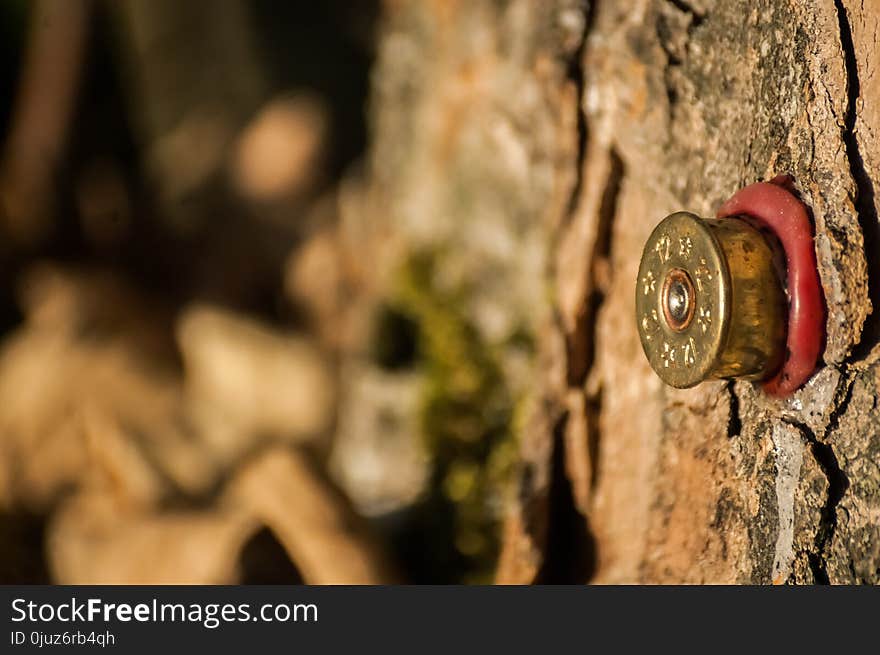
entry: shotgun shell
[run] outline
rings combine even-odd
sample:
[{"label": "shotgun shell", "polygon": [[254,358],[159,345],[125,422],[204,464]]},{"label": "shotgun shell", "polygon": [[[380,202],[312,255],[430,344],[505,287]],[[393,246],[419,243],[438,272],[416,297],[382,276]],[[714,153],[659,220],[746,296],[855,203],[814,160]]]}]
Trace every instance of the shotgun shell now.
[{"label": "shotgun shell", "polygon": [[746,217],[704,219],[686,212],[677,212],[665,218],[652,232],[642,254],[636,289],[636,317],[643,349],[652,367],[665,383],[678,388],[692,387],[703,380],[733,378],[763,381],[782,367],[785,351],[786,323],[786,298],[781,276],[784,266],[781,250],[772,235]]}]

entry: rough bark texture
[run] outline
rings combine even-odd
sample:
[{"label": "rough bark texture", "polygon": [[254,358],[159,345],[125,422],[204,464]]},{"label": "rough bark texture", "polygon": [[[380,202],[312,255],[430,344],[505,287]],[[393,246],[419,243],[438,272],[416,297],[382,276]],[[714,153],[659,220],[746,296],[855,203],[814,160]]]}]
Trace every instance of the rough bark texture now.
[{"label": "rough bark texture", "polygon": [[[517,455],[513,437],[529,420],[545,421],[544,414],[531,411],[535,398],[534,338],[539,326],[552,320],[552,299],[547,276],[547,240],[568,213],[577,177],[579,66],[585,17],[579,2],[569,1],[546,6],[536,2],[489,3],[419,2],[388,3],[374,77],[372,101],[373,141],[369,181],[358,208],[343,203],[340,236],[357,276],[358,297],[402,311],[417,324],[421,343],[421,375],[415,396],[394,391],[413,377],[408,370],[377,371],[376,354],[347,343],[341,443],[349,442],[348,432],[368,433],[372,423],[385,424],[376,433],[374,450],[387,443],[388,421],[370,421],[360,408],[392,394],[420,415],[416,424],[397,418],[409,440],[420,431],[433,467],[426,494],[424,550],[451,548],[465,561],[466,580],[490,580],[498,552],[497,536],[504,505],[498,491]],[[523,500],[548,491],[550,448],[545,438],[554,425],[544,421],[524,448],[534,450]],[[363,313],[349,311],[353,325],[372,323]],[[434,576],[450,555],[438,555]],[[561,356],[551,358],[553,366],[564,366]],[[449,520],[452,534],[440,527]],[[389,467],[388,478],[399,476]]]},{"label": "rough bark texture", "polygon": [[[591,3],[514,0],[506,3],[392,3],[376,77],[373,191],[383,216],[375,222],[394,234],[403,252],[431,245],[456,280],[473,280],[468,297],[480,336],[495,351],[526,418],[514,423],[521,449],[516,498],[507,520],[498,578],[507,582],[582,580],[601,582],[879,583],[880,570],[880,367],[877,345],[880,325],[870,309],[880,289],[877,266],[878,228],[873,182],[880,166],[880,115],[871,102],[878,97],[878,3],[835,0],[734,2],[730,0],[640,0]],[[751,383],[710,382],[683,392],[663,387],[643,357],[634,320],[634,286],[642,245],[656,222],[680,208],[706,216],[741,186],[789,172],[815,220],[817,257],[828,308],[824,363],[806,387],[785,402],[770,399]],[[510,335],[520,330],[534,338],[538,350],[530,366],[508,369]]]}]

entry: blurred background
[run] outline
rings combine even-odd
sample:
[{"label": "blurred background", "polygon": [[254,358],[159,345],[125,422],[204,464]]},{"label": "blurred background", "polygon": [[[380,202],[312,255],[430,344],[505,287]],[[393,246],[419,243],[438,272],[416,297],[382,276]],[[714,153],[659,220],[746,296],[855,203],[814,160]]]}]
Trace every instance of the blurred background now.
[{"label": "blurred background", "polygon": [[[493,122],[485,98],[506,93],[480,89],[480,71],[459,61],[431,62],[455,70],[441,110],[420,94],[431,41],[453,30],[471,61],[486,48],[485,15],[471,24],[439,25],[414,2],[277,2],[270,0],[3,0],[0,11],[0,583],[84,583],[491,582],[500,551],[500,530],[532,374],[535,326],[543,317],[543,244],[532,219],[549,202],[552,166],[541,153],[521,153],[511,130],[541,130],[541,123]],[[507,68],[492,75],[521,94],[511,104],[541,101],[533,77],[558,75],[549,63],[527,78],[516,69],[530,56],[513,41],[501,44]],[[584,24],[579,7],[555,23],[553,40],[572,50]],[[530,17],[485,4],[479,12],[494,12],[516,32]],[[491,171],[473,152],[498,152]],[[447,215],[480,215],[478,223],[442,220]],[[428,148],[437,167],[417,161]],[[442,195],[425,177],[442,181]]]}]

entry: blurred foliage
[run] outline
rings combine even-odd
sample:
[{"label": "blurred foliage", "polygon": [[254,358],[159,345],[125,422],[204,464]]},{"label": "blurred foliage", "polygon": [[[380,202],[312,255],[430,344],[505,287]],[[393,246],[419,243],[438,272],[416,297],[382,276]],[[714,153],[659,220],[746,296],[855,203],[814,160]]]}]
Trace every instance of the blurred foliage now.
[{"label": "blurred foliage", "polygon": [[483,340],[467,313],[468,288],[466,283],[448,286],[438,283],[437,270],[443,258],[440,251],[422,251],[411,255],[401,269],[395,294],[397,307],[417,325],[417,357],[426,377],[420,411],[421,430],[433,468],[425,500],[419,511],[425,514],[424,538],[434,560],[435,571],[453,570],[467,583],[486,583],[491,581],[500,546],[501,500],[515,460],[514,422],[516,402],[505,382],[499,363],[500,353]]}]

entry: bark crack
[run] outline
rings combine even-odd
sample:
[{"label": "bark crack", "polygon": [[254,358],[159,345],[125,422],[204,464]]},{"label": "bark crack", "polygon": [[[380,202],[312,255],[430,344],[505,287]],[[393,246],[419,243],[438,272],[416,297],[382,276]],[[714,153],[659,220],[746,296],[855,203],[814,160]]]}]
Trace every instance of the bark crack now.
[{"label": "bark crack", "polygon": [[742,422],[740,412],[740,403],[739,398],[736,392],[735,382],[731,380],[726,386],[730,396],[730,412],[727,429],[727,435],[729,439],[740,435],[742,430]]},{"label": "bark crack", "polygon": [[595,540],[589,529],[588,521],[578,510],[574,499],[571,485],[566,474],[566,451],[564,435],[568,415],[559,418],[554,427],[552,438],[551,468],[548,495],[547,533],[542,565],[536,576],[535,584],[560,584],[581,583],[589,580],[594,575],[597,563]]},{"label": "bark crack", "polygon": [[667,2],[675,7],[681,12],[689,14],[696,19],[702,20],[705,17],[703,12],[698,10],[689,3],[684,0],[667,0]]},{"label": "bark crack", "polygon": [[836,391],[834,401],[836,406],[821,434],[817,435],[807,424],[786,416],[783,421],[798,429],[810,448],[813,456],[826,478],[828,485],[825,501],[820,511],[820,521],[814,538],[812,551],[806,554],[816,584],[830,584],[827,568],[827,553],[837,528],[837,508],[849,487],[849,479],[842,468],[831,444],[827,443],[828,438],[837,428],[840,418],[847,408],[852,397],[854,382],[844,369],[841,373],[841,380]]},{"label": "bark crack", "polygon": [[687,2],[683,0],[664,0],[667,4],[688,17],[689,22],[685,30],[685,38],[683,52],[677,52],[675,47],[671,45],[671,28],[668,24],[662,12],[658,12],[655,23],[655,28],[660,46],[666,57],[666,62],[663,68],[663,77],[668,105],[667,109],[669,123],[673,122],[675,115],[675,107],[678,102],[678,92],[673,75],[673,70],[683,65],[686,51],[694,30],[705,22],[705,13],[697,10]]},{"label": "bark crack", "polygon": [[[865,168],[856,132],[857,102],[861,94],[858,65],[851,27],[845,6],[841,0],[834,1],[838,22],[847,83],[847,102],[844,114],[842,134],[851,176],[856,186],[856,193],[853,202],[863,235],[865,252],[877,252],[880,247],[880,226],[874,200],[875,195],[873,182]],[[872,311],[865,321],[859,343],[853,351],[853,358],[862,359],[880,339],[880,312]],[[874,309],[880,308],[880,268],[867,257],[869,298]]]},{"label": "bark crack", "polygon": [[587,36],[592,29],[595,22],[595,13],[596,1],[585,0],[583,5],[584,17],[584,25],[580,40],[572,55],[567,63],[567,77],[575,85],[577,102],[577,134],[578,146],[576,156],[576,175],[569,200],[565,219],[563,223],[568,223],[576,210],[581,193],[583,182],[583,167],[586,156],[586,149],[588,136],[586,114],[582,105],[586,87],[586,78],[584,66],[584,59],[586,48]]},{"label": "bark crack", "polygon": [[588,296],[585,300],[585,309],[580,315],[574,331],[574,338],[582,344],[580,348],[574,350],[581,353],[582,362],[569,362],[569,384],[576,387],[583,383],[592,367],[595,359],[597,330],[597,317],[607,291],[606,284],[599,283],[602,276],[598,270],[606,266],[611,252],[613,228],[624,172],[624,164],[616,149],[612,147],[608,154],[609,160],[609,169],[596,218],[597,223],[595,239],[592,250],[589,254],[591,283]]},{"label": "bark crack", "polygon": [[[542,550],[542,563],[535,580],[540,583],[581,583],[589,580],[594,574],[596,565],[595,541],[589,527],[589,520],[578,509],[566,470],[567,456],[564,435],[569,417],[567,412],[562,412],[552,420],[552,459],[550,472],[547,525]],[[586,73],[584,65],[588,36],[595,24],[596,2],[585,0],[582,4],[584,15],[583,30],[577,45],[566,62],[566,77],[574,86],[577,101],[575,175],[565,213],[554,236],[552,248],[557,250],[562,233],[574,218],[579,206],[582,193],[589,135],[587,117],[583,104],[586,88]],[[573,361],[570,339],[566,339],[566,359],[567,381],[570,386],[573,367],[583,365]],[[564,335],[565,329],[557,306],[553,312],[553,329]],[[583,325],[578,324],[576,334],[593,334],[592,322],[586,320]],[[560,399],[556,398],[552,403],[558,407]],[[587,298],[584,302],[588,307],[591,299]]]}]

